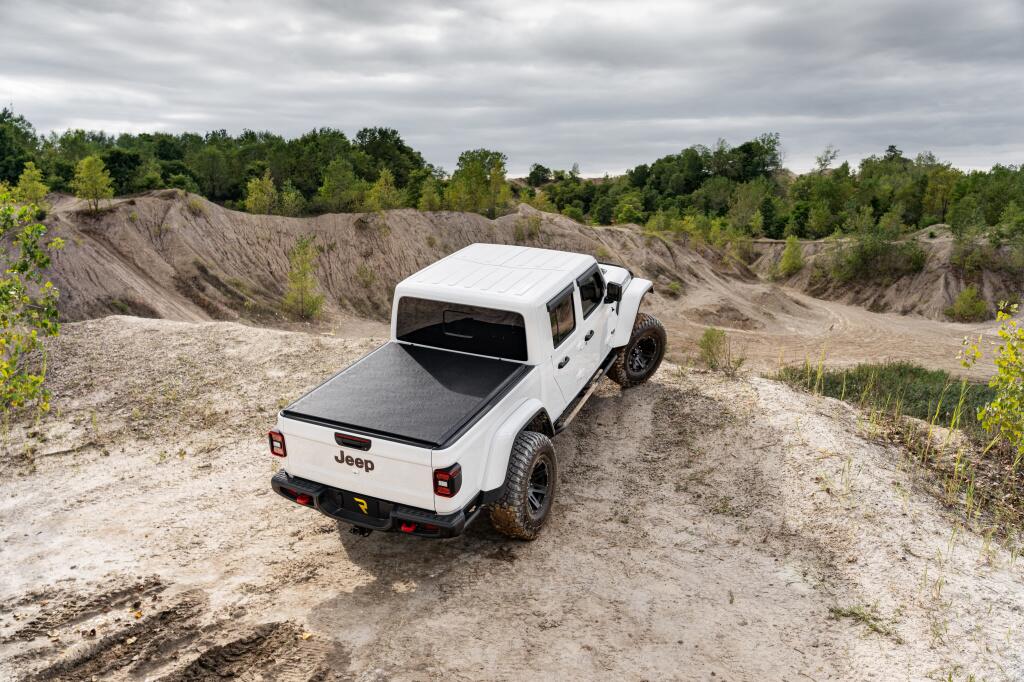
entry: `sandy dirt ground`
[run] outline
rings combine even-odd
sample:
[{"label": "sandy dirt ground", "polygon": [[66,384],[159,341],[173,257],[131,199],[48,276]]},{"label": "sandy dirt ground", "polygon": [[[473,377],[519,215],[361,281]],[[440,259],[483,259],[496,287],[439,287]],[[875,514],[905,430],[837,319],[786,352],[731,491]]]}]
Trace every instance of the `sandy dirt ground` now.
[{"label": "sandy dirt ground", "polygon": [[860,680],[1024,679],[1024,562],[966,529],[931,497],[899,450],[864,439],[856,411],[835,401],[807,396],[755,375],[736,379],[665,365],[652,383],[623,393],[607,381],[569,429],[555,439],[561,486],[550,523],[533,544],[504,540],[483,519],[457,540],[435,541],[379,533],[363,538],[340,532],[330,520],[275,496],[267,485],[273,468],[264,435],[279,407],[380,342],[252,328],[232,323],[191,323],[115,317],[66,325],[51,349],[54,410],[39,422],[14,421],[4,434],[0,504],[0,679],[341,680],[513,679]]}]

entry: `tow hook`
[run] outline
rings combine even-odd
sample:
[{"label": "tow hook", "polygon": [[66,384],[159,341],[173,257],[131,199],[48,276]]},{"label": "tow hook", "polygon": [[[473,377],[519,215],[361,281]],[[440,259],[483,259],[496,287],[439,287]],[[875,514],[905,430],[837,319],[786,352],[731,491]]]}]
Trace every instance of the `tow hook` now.
[{"label": "tow hook", "polygon": [[370,535],[373,531],[369,529],[357,526],[353,526],[349,529],[351,534],[361,537],[366,537]]}]

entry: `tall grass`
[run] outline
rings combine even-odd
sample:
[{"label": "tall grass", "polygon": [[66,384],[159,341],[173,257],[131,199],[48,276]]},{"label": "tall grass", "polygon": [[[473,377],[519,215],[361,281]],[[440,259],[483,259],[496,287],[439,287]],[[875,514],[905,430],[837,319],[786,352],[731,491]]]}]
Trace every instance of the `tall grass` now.
[{"label": "tall grass", "polygon": [[945,371],[928,369],[906,362],[892,362],[865,364],[843,369],[825,368],[823,358],[813,365],[807,361],[801,366],[787,366],[780,369],[777,378],[793,386],[819,394],[857,403],[863,407],[886,411],[914,417],[945,427],[958,426],[972,436],[982,436],[982,429],[977,419],[978,408],[992,400],[995,391],[984,384],[962,382]]}]

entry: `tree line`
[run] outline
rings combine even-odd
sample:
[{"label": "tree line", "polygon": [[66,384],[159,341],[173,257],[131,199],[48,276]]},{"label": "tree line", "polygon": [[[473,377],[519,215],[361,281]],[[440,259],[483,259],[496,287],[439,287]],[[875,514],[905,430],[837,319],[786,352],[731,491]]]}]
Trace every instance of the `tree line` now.
[{"label": "tree line", "polygon": [[507,156],[485,148],[462,152],[453,174],[426,162],[421,154],[406,143],[395,129],[378,127],[360,129],[353,138],[334,128],[319,128],[291,140],[272,133],[247,130],[235,137],[222,130],[205,133],[149,133],[112,135],[104,132],[77,130],[39,135],[27,119],[3,108],[0,112],[0,183],[16,185],[28,165],[46,187],[53,191],[76,192],[88,177],[92,185],[91,196],[121,195],[162,188],[177,188],[202,195],[229,208],[293,216],[333,212],[370,211],[404,207],[474,211],[494,216],[512,199],[506,176]]},{"label": "tree line", "polygon": [[784,170],[780,136],[769,132],[733,147],[721,139],[714,146],[695,145],[636,167],[617,177],[583,178],[578,167],[555,171],[535,162],[524,182],[508,182],[504,153],[486,149],[464,151],[451,175],[428,162],[392,128],[363,128],[352,138],[334,128],[319,128],[291,140],[269,132],[154,133],[112,135],[79,129],[39,136],[25,118],[5,109],[0,110],[0,182],[16,185],[30,162],[31,176],[56,192],[90,189],[92,197],[174,187],[186,190],[236,209],[285,215],[382,210],[403,207],[473,211],[495,217],[517,200],[591,224],[638,223],[654,230],[687,232],[720,244],[756,237],[817,239],[836,235],[873,234],[887,240],[935,223],[948,223],[957,236],[987,235],[994,243],[1024,235],[1024,167],[996,165],[989,171],[963,172],[925,152],[910,159],[894,146],[860,161],[856,168],[845,162],[833,168],[839,152],[830,146],[818,158],[814,171],[798,176]]}]

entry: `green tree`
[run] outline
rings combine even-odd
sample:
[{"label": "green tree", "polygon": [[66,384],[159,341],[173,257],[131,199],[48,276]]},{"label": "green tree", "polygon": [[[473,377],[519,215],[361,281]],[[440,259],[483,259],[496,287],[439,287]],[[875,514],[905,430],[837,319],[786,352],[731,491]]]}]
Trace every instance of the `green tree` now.
[{"label": "green tree", "polygon": [[799,240],[795,235],[790,235],[786,240],[786,245],[779,264],[779,274],[784,277],[788,277],[800,271],[804,266],[804,262],[801,245]]},{"label": "green tree", "polygon": [[823,202],[818,202],[814,203],[810,208],[806,225],[806,231],[809,237],[816,239],[825,237],[832,233],[833,229],[832,215],[827,205]]},{"label": "green tree", "polygon": [[552,173],[550,169],[538,163],[532,164],[526,179],[529,186],[536,188],[548,183],[552,180]]},{"label": "green tree", "polygon": [[316,202],[320,210],[334,212],[354,211],[362,202],[362,197],[365,190],[365,183],[357,178],[352,165],[346,158],[336,157],[328,165],[324,172],[322,182],[317,192]]},{"label": "green tree", "polygon": [[113,197],[113,188],[110,176],[106,169],[103,161],[97,156],[87,156],[77,163],[72,186],[78,198],[86,200],[92,211],[97,212],[103,199],[109,199]]},{"label": "green tree", "polygon": [[277,191],[269,169],[264,172],[263,177],[250,179],[247,184],[244,206],[247,212],[255,214],[271,214],[276,207],[278,199]]},{"label": "green tree", "polygon": [[300,216],[305,210],[306,206],[306,202],[305,198],[299,190],[297,190],[290,180],[285,182],[278,197],[277,209],[280,214],[286,216]]},{"label": "green tree", "polygon": [[47,239],[46,227],[33,220],[39,208],[32,204],[16,205],[15,197],[8,191],[0,191],[0,258],[3,262],[3,273],[0,277],[0,410],[6,412],[12,408],[35,404],[41,410],[49,409],[49,392],[44,386],[47,367],[42,337],[56,335],[59,330],[57,303],[59,292],[43,274],[50,264],[50,254],[64,245],[60,238]]},{"label": "green tree", "polygon": [[49,191],[47,186],[42,180],[42,173],[36,166],[34,162],[30,161],[25,164],[24,169],[18,180],[16,191],[17,196],[20,201],[27,203],[35,204],[45,210],[46,206],[44,200]]},{"label": "green tree", "polygon": [[1016,202],[1011,200],[1006,206],[1000,216],[999,225],[1000,230],[1003,235],[1008,237],[1019,236],[1024,236],[1024,208],[1021,208]]},{"label": "green tree", "polygon": [[368,211],[381,211],[400,207],[402,202],[401,192],[396,188],[393,174],[386,168],[380,171],[379,177],[367,193],[364,207]]},{"label": "green tree", "polygon": [[929,174],[926,188],[923,198],[923,208],[925,215],[931,217],[941,223],[946,221],[948,209],[952,200],[955,186],[962,174],[959,170],[953,168],[948,164],[936,166]]},{"label": "green tree", "polygon": [[288,282],[283,303],[285,310],[299,319],[313,319],[319,315],[324,301],[323,295],[318,292],[318,285],[315,273],[315,264],[316,250],[312,236],[301,236],[296,241],[289,255],[290,267],[287,278]]},{"label": "green tree", "polygon": [[441,206],[440,186],[437,180],[433,175],[429,175],[424,181],[420,190],[420,196],[417,208],[421,211],[435,211],[440,210]]},{"label": "green tree", "polygon": [[492,218],[496,216],[497,210],[507,204],[511,196],[505,177],[506,156],[500,152],[484,149],[467,150],[460,155],[456,170],[453,174],[446,191],[446,203],[454,210],[480,212]]},{"label": "green tree", "polygon": [[37,139],[34,128],[23,116],[14,114],[10,109],[4,108],[0,110],[0,182],[12,183],[16,182],[26,163],[32,159],[36,152]]},{"label": "green tree", "polygon": [[639,192],[633,191],[622,194],[614,207],[613,219],[616,224],[630,223],[641,224],[645,217],[642,198]]}]

